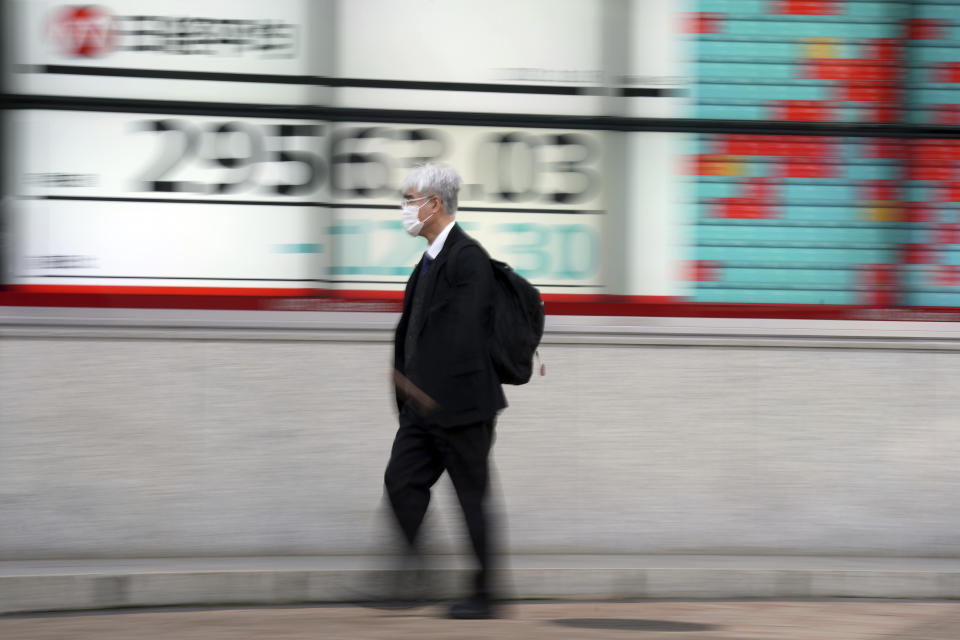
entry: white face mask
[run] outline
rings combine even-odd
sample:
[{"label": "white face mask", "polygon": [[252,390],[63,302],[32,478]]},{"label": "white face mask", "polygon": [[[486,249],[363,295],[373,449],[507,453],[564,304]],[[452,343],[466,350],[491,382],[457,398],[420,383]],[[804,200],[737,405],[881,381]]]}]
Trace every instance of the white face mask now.
[{"label": "white face mask", "polygon": [[402,206],[402,215],[401,219],[404,228],[410,235],[415,237],[419,235],[424,225],[434,214],[432,214],[423,220],[419,220],[419,210],[429,202],[430,195],[426,201],[419,206],[410,205]]}]

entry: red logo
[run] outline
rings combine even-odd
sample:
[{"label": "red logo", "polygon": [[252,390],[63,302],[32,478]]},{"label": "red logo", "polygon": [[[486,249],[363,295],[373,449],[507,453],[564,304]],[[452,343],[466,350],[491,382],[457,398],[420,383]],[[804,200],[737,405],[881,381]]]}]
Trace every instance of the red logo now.
[{"label": "red logo", "polygon": [[85,6],[69,6],[58,10],[51,20],[49,26],[50,35],[64,54],[74,57],[98,57],[110,52],[113,48],[114,35],[112,26],[113,20],[110,11],[98,6],[89,5]]}]

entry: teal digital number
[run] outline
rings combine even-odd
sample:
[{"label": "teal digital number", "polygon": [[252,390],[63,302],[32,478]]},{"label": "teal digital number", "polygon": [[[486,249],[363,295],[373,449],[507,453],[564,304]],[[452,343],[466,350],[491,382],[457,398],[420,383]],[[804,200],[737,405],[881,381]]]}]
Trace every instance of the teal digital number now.
[{"label": "teal digital number", "polygon": [[597,235],[595,230],[587,225],[577,224],[555,225],[532,223],[507,223],[498,225],[494,229],[498,236],[507,235],[514,241],[502,245],[504,253],[503,259],[526,278],[536,280],[582,280],[595,274],[598,268]]},{"label": "teal digital number", "polygon": [[404,276],[408,275],[423,249],[421,242],[407,236],[399,220],[356,220],[351,222],[332,225],[329,230],[333,240],[335,265],[330,268],[331,275],[383,276]]}]

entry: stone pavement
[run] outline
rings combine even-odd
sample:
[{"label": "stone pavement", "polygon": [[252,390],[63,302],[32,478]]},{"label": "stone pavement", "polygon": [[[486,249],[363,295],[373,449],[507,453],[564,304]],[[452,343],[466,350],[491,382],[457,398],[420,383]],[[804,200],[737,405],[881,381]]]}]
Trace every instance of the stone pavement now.
[{"label": "stone pavement", "polygon": [[417,639],[577,640],[637,638],[641,640],[951,640],[960,639],[960,601],[854,600],[834,600],[666,601],[579,601],[519,602],[506,605],[503,619],[461,622],[440,617],[444,610],[439,604],[396,612],[348,605],[141,609],[0,615],[0,637],[4,640],[387,640]]},{"label": "stone pavement", "polygon": [[[766,598],[771,599],[862,598],[937,600],[960,599],[960,558],[658,555],[576,555],[512,555],[501,575],[499,592],[507,599],[521,600],[704,599]],[[288,557],[241,557],[42,560],[0,561],[0,614],[42,611],[229,604],[250,606],[348,602],[367,599],[364,594],[377,593],[377,581],[386,580],[396,565],[395,559],[371,556],[292,556]],[[424,577],[435,600],[457,598],[469,580],[465,572],[471,559],[452,556],[429,557]]]}]

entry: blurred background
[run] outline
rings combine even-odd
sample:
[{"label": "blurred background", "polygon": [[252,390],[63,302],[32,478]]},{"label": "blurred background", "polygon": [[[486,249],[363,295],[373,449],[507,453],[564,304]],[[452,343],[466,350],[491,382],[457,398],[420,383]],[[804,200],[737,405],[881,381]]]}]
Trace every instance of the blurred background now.
[{"label": "blurred background", "polygon": [[960,299],[957,151],[960,40],[953,2],[739,0],[502,2],[287,2],[70,5],[62,2],[6,2],[5,194],[11,196],[4,217],[4,285],[18,293],[158,294],[209,296],[178,304],[224,306],[223,295],[253,297],[233,304],[254,308],[295,305],[291,297],[394,300],[421,246],[398,232],[396,185],[411,166],[429,159],[450,162],[464,174],[460,223],[541,287],[548,302],[630,302],[632,314],[702,315],[710,306],[658,307],[668,302],[954,308]]},{"label": "blurred background", "polygon": [[[162,558],[345,558],[341,569],[383,553],[383,529],[375,516],[395,421],[388,379],[392,335],[405,281],[425,246],[401,231],[397,186],[410,168],[429,159],[449,163],[464,176],[457,222],[541,289],[549,313],[543,351],[549,374],[509,393],[495,451],[504,548],[520,567],[596,567],[589,588],[517,573],[518,594],[664,595],[705,584],[700,574],[618,582],[602,571],[642,556],[726,557],[731,571],[764,557],[956,558],[960,523],[952,506],[958,485],[960,344],[960,1],[826,0],[272,0],[108,0],[94,6],[53,0],[4,0],[3,13],[2,207],[0,227],[0,560],[55,561]],[[443,483],[432,518],[436,550],[453,556],[464,550],[453,495]],[[740,595],[836,595],[850,584],[762,578]],[[92,598],[135,598],[94,589]]]}]

